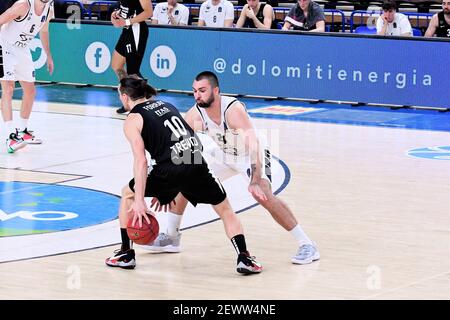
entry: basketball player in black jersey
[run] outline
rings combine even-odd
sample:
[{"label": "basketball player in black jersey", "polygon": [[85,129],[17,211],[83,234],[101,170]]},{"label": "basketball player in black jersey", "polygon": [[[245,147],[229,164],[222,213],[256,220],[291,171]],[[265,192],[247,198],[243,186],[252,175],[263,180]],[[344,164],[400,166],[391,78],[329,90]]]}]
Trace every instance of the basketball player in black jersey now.
[{"label": "basketball player in black jersey", "polygon": [[240,16],[236,24],[236,28],[246,28],[269,29],[277,29],[273,7],[269,4],[265,3],[261,3],[260,0],[247,0],[247,4],[243,6]]},{"label": "basketball player in black jersey", "polygon": [[[163,206],[172,203],[179,191],[190,202],[195,206],[199,203],[211,204],[224,223],[225,231],[238,253],[237,266],[237,272],[246,274],[262,272],[262,267],[248,253],[242,227],[240,221],[228,202],[225,191],[220,183],[211,173],[201,153],[202,146],[195,133],[172,104],[158,100],[152,100],[152,96],[156,95],[156,90],[147,84],[145,80],[133,76],[124,78],[120,81],[119,92],[122,103],[130,113],[124,123],[124,132],[131,146],[134,158],[134,178],[123,188],[119,214],[122,240],[122,247],[112,257],[105,259],[108,266],[132,269],[136,266],[134,251],[131,247],[129,238],[126,231],[128,219],[133,218],[133,224],[142,226],[142,218],[150,222],[146,214],[150,212],[143,197],[153,197],[157,199],[159,205]],[[148,175],[147,168],[146,150],[156,163]]]},{"label": "basketball player in black jersey", "polygon": [[427,30],[424,37],[432,37],[436,34],[437,38],[438,37],[450,38],[450,0],[443,0],[442,3],[443,11],[440,12],[434,15],[431,20]]},{"label": "basketball player in black jersey", "polygon": [[[149,33],[145,20],[150,19],[153,14],[152,0],[120,0],[120,8],[112,13],[111,17],[111,21],[114,26],[119,28],[123,28],[122,33],[117,43],[112,57],[111,66],[114,71],[120,80],[129,74],[136,74],[142,77],[140,72],[140,68],[144,55]],[[123,106],[117,110],[117,113],[125,113],[126,111]],[[126,63],[126,71],[124,70],[125,65]]]}]

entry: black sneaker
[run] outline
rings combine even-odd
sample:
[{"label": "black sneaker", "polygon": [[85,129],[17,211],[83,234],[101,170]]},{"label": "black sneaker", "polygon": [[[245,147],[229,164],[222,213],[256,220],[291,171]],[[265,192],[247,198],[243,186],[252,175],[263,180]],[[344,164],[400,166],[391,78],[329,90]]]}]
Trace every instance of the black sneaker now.
[{"label": "black sneaker", "polygon": [[116,110],[116,113],[121,114],[127,113],[128,112],[123,106],[119,108]]},{"label": "black sneaker", "polygon": [[251,256],[250,256],[248,252],[243,252],[238,255],[237,262],[237,271],[238,273],[247,274],[251,274],[258,273],[262,272],[262,265],[255,260],[255,257]]},{"label": "black sneaker", "polygon": [[118,267],[126,269],[134,269],[136,265],[135,256],[135,252],[132,248],[124,252],[120,251],[122,250],[120,249],[114,251],[114,256],[110,257],[105,260],[105,263],[109,266],[114,267]]}]

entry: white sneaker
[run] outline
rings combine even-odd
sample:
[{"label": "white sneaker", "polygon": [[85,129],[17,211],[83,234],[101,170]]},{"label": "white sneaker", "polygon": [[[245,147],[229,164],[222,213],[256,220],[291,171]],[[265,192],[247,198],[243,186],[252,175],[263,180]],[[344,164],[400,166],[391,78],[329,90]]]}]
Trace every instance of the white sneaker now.
[{"label": "white sneaker", "polygon": [[33,131],[28,131],[28,129],[26,128],[22,131],[18,131],[16,132],[17,136],[21,138],[28,144],[42,144],[42,139],[36,138],[36,137],[33,133]]},{"label": "white sneaker", "polygon": [[147,245],[141,245],[142,248],[149,251],[158,252],[178,253],[181,251],[180,246],[181,233],[178,233],[178,235],[173,237],[165,233],[160,233],[156,239],[151,243]]},{"label": "white sneaker", "polygon": [[291,262],[295,264],[302,264],[300,265],[309,264],[320,259],[320,254],[315,244],[311,244],[305,244],[299,247],[299,248],[295,256],[292,257]]},{"label": "white sneaker", "polygon": [[7,139],[6,140],[7,153],[13,153],[18,150],[26,146],[27,144],[24,140],[15,133],[11,133]]}]

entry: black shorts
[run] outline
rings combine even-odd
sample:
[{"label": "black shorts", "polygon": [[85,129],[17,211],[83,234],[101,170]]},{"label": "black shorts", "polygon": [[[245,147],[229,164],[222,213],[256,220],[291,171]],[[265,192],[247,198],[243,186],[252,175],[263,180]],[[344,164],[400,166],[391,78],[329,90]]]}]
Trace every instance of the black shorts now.
[{"label": "black shorts", "polygon": [[[153,167],[147,179],[145,193],[145,197],[156,197],[162,205],[170,203],[180,191],[191,204],[195,206],[199,203],[203,203],[207,204],[216,205],[222,202],[226,197],[226,193],[219,180],[213,177],[206,163],[191,165],[176,165],[170,163],[163,165],[157,165]],[[130,189],[134,191],[135,182],[133,178],[129,183]]]},{"label": "black shorts", "polygon": [[140,68],[145,52],[148,37],[149,33],[148,27],[145,22],[140,24],[131,26],[131,27],[123,29],[120,37],[116,45],[115,49],[118,53],[126,58],[126,70],[129,75],[134,74],[141,76],[140,72]]}]

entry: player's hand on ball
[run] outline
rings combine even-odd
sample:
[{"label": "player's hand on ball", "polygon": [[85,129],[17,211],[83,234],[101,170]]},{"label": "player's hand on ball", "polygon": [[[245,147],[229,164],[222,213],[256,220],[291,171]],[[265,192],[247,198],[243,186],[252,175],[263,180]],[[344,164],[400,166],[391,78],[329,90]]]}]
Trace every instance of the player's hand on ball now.
[{"label": "player's hand on ball", "polygon": [[144,200],[140,201],[134,201],[130,208],[127,212],[133,214],[133,217],[132,226],[136,226],[136,222],[138,222],[139,229],[140,228],[142,228],[142,218],[144,218],[150,225],[150,221],[147,215],[147,211],[148,213],[149,211],[146,204]]}]

